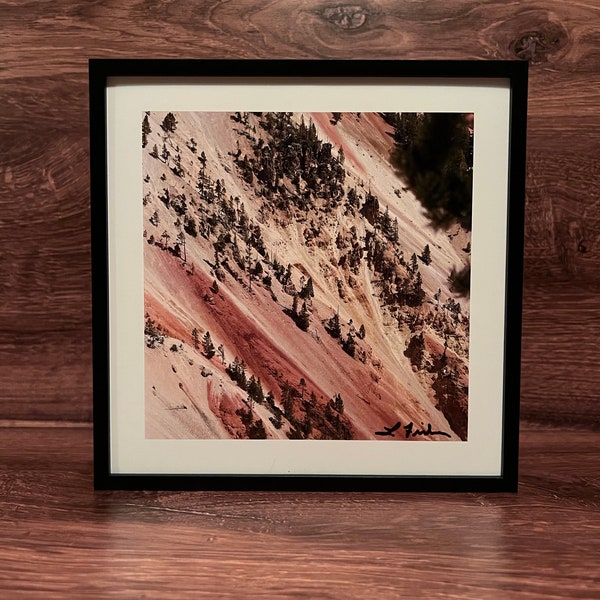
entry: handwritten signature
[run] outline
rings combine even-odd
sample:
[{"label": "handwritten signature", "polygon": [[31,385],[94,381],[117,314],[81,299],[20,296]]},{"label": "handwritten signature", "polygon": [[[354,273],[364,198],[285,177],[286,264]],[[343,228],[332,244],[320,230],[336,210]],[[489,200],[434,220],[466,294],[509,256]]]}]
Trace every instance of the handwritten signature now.
[{"label": "handwritten signature", "polygon": [[[396,437],[395,433],[402,428],[404,431],[406,439],[413,437],[424,436],[431,436],[440,435],[449,438],[453,437],[449,433],[442,431],[436,431],[432,429],[431,423],[428,423],[427,428],[416,428],[412,421],[402,427],[401,421],[390,427],[383,425],[383,431],[376,431],[375,435],[386,437]],[[424,423],[420,424],[424,427]]]}]

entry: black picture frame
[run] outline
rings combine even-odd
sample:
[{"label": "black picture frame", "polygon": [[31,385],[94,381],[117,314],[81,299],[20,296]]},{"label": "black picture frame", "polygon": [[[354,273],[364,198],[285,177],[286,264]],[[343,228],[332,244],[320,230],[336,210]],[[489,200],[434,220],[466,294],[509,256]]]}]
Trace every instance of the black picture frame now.
[{"label": "black picture frame", "polygon": [[[521,61],[269,60],[90,59],[89,66],[93,322],[94,484],[96,489],[196,490],[209,489],[356,491],[503,492],[517,491],[518,469],[521,315],[527,99],[527,62]],[[133,108],[121,109],[127,102],[119,94],[145,92],[146,111],[171,110],[160,97],[164,89],[175,90],[177,99],[200,84],[216,95],[213,104],[218,107],[223,86],[232,84],[238,92],[254,86],[268,88],[273,96],[295,86],[332,90],[334,107],[337,87],[345,97],[353,90],[393,90],[433,88],[452,100],[453,89],[468,99],[448,104],[465,104],[464,112],[475,113],[475,152],[478,152],[478,108],[471,109],[470,95],[485,114],[482,119],[493,147],[495,138],[503,140],[498,161],[487,159],[477,164],[501,184],[501,219],[492,217],[486,227],[497,234],[498,242],[479,263],[480,273],[488,257],[492,273],[486,273],[482,287],[497,286],[496,297],[500,298],[489,333],[482,334],[481,351],[495,354],[491,385],[479,384],[483,414],[489,405],[495,416],[491,430],[475,432],[484,442],[465,455],[486,454],[485,438],[494,439],[495,471],[490,473],[457,460],[444,471],[405,469],[405,463],[394,472],[379,470],[377,459],[368,460],[369,449],[397,448],[382,441],[360,442],[367,467],[358,472],[316,470],[285,468],[275,471],[226,471],[181,468],[177,458],[192,448],[187,441],[174,443],[171,463],[158,461],[141,469],[116,467],[116,454],[134,462],[145,453],[143,438],[139,447],[129,447],[130,436],[121,432],[131,419],[143,418],[143,413],[129,408],[135,394],[114,383],[120,376],[124,382],[140,374],[118,374],[128,360],[127,344],[118,338],[128,315],[113,315],[130,297],[129,283],[114,274],[115,266],[128,261],[129,248],[122,250],[125,224],[118,214],[121,206],[131,203],[131,210],[141,210],[140,198],[121,193],[116,154],[140,147],[139,136],[130,148],[121,148],[120,131],[132,113],[142,119],[138,99],[132,103]],[[246,449],[276,442],[279,456],[294,444],[359,444],[342,440],[327,442],[312,440],[267,441],[243,440]],[[471,443],[471,428],[468,441],[434,442],[432,453],[446,454],[448,449]],[[487,108],[486,93],[497,93],[504,110],[497,113]],[[437,111],[434,100],[426,100],[424,112],[455,112],[442,101]],[[135,187],[140,185],[141,166],[121,176]],[[390,108],[376,97],[364,112],[386,112]],[[487,204],[473,194],[473,207],[482,202],[478,211],[481,221],[486,221]],[[247,104],[244,93],[238,97],[240,110],[259,110]],[[291,94],[298,99],[289,111],[303,110],[301,94]],[[396,112],[421,111],[399,105]],[[172,105],[174,112],[192,109],[179,107],[179,100]],[[142,278],[133,271],[132,286]],[[235,440],[233,456],[243,447]],[[182,104],[194,107],[194,97]],[[477,249],[473,243],[473,272]],[[307,112],[315,110],[307,100]],[[231,442],[221,439],[219,448]],[[487,243],[480,233],[481,248]],[[199,111],[221,109],[200,107]],[[138,342],[143,349],[141,330]],[[136,154],[133,164],[140,164]]]}]

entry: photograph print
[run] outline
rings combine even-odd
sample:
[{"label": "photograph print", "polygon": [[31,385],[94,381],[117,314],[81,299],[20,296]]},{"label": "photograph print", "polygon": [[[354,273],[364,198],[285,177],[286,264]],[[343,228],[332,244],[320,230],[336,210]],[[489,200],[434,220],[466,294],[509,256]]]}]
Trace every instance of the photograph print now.
[{"label": "photograph print", "polygon": [[140,114],[142,147],[144,271],[144,402],[146,439],[239,439],[378,440],[382,442],[467,441],[469,405],[469,303],[474,115],[466,113],[335,113],[150,111]]}]

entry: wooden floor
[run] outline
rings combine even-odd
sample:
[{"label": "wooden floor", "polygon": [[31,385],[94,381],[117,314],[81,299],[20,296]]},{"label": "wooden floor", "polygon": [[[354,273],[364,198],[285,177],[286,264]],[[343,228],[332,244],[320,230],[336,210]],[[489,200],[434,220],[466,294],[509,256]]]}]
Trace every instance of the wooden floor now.
[{"label": "wooden floor", "polygon": [[287,493],[207,492],[186,493],[94,492],[92,488],[92,439],[90,427],[13,427],[0,428],[0,598],[286,598],[442,598],[505,599],[600,598],[600,434],[588,431],[523,428],[520,483],[519,494],[479,495],[475,494]]}]

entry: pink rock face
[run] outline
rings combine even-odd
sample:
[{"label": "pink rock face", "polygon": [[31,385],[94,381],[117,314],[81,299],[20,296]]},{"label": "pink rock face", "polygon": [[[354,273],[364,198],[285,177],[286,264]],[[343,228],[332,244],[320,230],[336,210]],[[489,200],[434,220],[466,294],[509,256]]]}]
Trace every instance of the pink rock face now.
[{"label": "pink rock face", "polygon": [[[144,250],[146,437],[155,438],[364,439],[430,441],[466,439],[468,399],[469,302],[450,291],[449,275],[467,266],[470,233],[455,223],[449,230],[435,230],[424,215],[422,207],[390,163],[394,130],[380,114],[371,113],[314,114],[177,112],[173,131],[161,129],[166,113],[149,113],[148,143],[143,153]],[[402,427],[393,437],[375,434],[400,422]],[[420,435],[402,435],[409,423]]]}]

